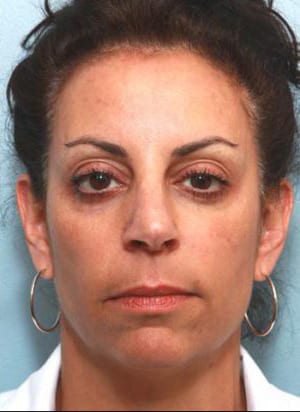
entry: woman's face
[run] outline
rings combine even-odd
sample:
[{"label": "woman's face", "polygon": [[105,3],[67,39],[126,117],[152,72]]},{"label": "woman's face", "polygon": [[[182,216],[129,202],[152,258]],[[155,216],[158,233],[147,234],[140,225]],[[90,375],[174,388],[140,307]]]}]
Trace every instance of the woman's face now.
[{"label": "woman's face", "polygon": [[[184,50],[148,55],[126,51],[115,53],[81,66],[73,74],[60,93],[53,119],[53,134],[49,153],[47,207],[46,212],[51,252],[47,269],[55,278],[64,319],[63,327],[93,355],[140,367],[186,364],[238,339],[242,320],[250,299],[253,278],[261,276],[258,255],[261,221],[257,151],[254,142],[254,133],[248,112],[246,94],[225,75],[202,58]],[[110,298],[130,289],[142,286],[153,287],[162,284],[181,288],[193,295],[173,306],[164,306],[168,300],[158,299],[155,306],[139,306],[141,300],[132,300],[131,307]]]}]

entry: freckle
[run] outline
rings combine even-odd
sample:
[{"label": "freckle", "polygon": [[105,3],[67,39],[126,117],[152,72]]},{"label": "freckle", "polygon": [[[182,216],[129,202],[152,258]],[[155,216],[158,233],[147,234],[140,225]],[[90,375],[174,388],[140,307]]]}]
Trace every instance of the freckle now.
[{"label": "freckle", "polygon": [[208,366],[208,369],[213,369],[214,367],[214,363],[215,362],[211,361]]}]

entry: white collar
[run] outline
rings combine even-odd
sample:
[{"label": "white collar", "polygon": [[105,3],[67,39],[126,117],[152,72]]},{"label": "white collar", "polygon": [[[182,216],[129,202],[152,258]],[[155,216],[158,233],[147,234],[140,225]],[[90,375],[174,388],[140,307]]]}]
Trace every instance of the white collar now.
[{"label": "white collar", "polygon": [[[55,406],[56,390],[61,363],[61,348],[59,344],[43,366],[36,372],[31,375],[18,389],[0,395],[0,411],[26,410],[35,411],[55,411]],[[268,382],[264,375],[246,349],[241,346],[242,368],[242,373],[244,381],[246,394],[247,406],[247,411],[270,411],[274,410],[291,411],[300,411],[300,398],[289,394],[280,390]]]},{"label": "white collar", "polygon": [[281,390],[269,382],[266,378],[263,373],[249,353],[244,347],[241,347],[242,364],[242,370],[246,394],[247,408],[248,411],[300,411],[300,397],[295,396]]}]

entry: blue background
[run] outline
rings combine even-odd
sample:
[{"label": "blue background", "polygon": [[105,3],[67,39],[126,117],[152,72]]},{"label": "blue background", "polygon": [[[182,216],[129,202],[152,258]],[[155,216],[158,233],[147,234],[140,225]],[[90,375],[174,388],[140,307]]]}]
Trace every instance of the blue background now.
[{"label": "blue background", "polygon": [[[14,192],[15,180],[20,168],[11,156],[7,140],[10,132],[5,99],[5,89],[8,76],[13,67],[22,56],[20,45],[22,39],[41,18],[41,0],[0,0],[0,212],[1,216],[0,235],[0,392],[16,387],[34,370],[41,365],[58,342],[58,334],[42,335],[32,325],[29,308],[29,292],[32,279],[35,272],[28,254],[14,201]],[[300,258],[299,254],[300,236],[300,211],[299,188],[296,188],[296,202],[287,244],[281,259],[277,266],[277,270],[283,292],[281,299],[281,315],[274,332],[270,338],[254,340],[245,344],[272,383],[289,392],[300,395]],[[275,5],[285,16],[300,37],[300,0],[276,0]],[[39,313],[44,313],[44,321],[50,322],[56,317],[51,287],[43,286],[39,294]],[[54,4],[62,3],[58,1]]]}]

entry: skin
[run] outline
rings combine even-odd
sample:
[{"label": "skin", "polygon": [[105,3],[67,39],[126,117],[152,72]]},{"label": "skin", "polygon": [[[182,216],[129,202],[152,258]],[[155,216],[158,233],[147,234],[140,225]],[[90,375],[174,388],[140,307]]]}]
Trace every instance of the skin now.
[{"label": "skin", "polygon": [[[258,159],[254,138],[255,131],[249,113],[249,101],[244,90],[206,60],[187,51],[180,49],[147,54],[128,50],[117,51],[77,67],[60,92],[54,111],[52,138],[49,151],[47,200],[44,205],[33,197],[28,175],[24,174],[19,177],[16,188],[18,205],[29,250],[37,270],[45,269],[43,277],[55,279],[61,310],[62,370],[57,393],[57,409],[65,410],[247,410],[243,382],[240,376],[240,332],[242,320],[249,304],[253,281],[263,281],[272,271],[282,251],[286,238],[294,201],[292,187],[286,179],[282,179],[278,196],[269,196],[262,206],[260,202]],[[109,296],[139,285],[155,286],[160,283],[181,287],[196,295],[170,313],[154,315],[134,314],[114,309],[105,301]],[[79,190],[92,192],[90,198],[77,196],[70,181],[75,174],[91,172],[92,168],[114,172],[117,180],[111,180],[105,196],[96,195],[90,180],[86,179]],[[236,145],[213,144],[182,157],[172,158],[171,153],[176,147],[217,135]],[[122,158],[89,144],[81,144],[71,147],[64,146],[82,136],[89,136],[123,146],[129,158]],[[202,174],[204,169],[227,180],[229,185],[224,186],[212,177],[207,188],[193,187],[191,179],[183,175],[192,170]],[[199,193],[216,192],[222,195],[215,198],[192,197],[192,190]]]}]

